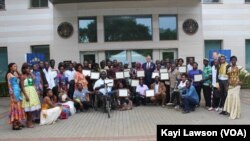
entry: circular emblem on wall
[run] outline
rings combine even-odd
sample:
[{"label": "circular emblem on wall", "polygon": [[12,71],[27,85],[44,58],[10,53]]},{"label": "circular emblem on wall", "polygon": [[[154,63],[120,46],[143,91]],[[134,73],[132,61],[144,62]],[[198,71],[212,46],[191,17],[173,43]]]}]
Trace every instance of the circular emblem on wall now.
[{"label": "circular emblem on wall", "polygon": [[60,24],[57,29],[58,35],[63,38],[69,38],[73,33],[73,26],[71,24],[67,22],[64,22]]},{"label": "circular emblem on wall", "polygon": [[199,27],[197,22],[193,19],[188,19],[184,21],[183,25],[183,29],[186,34],[191,34],[189,35],[195,34],[198,30]]}]

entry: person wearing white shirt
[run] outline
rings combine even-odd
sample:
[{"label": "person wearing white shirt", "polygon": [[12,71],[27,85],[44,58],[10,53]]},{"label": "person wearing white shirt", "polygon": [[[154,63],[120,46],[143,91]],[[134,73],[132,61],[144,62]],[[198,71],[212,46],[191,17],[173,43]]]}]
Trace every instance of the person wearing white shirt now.
[{"label": "person wearing white shirt", "polygon": [[[186,87],[187,77],[188,77],[186,73],[183,73],[181,76],[181,81],[176,85],[177,89],[176,87],[171,95],[171,98],[169,103],[167,103],[167,106],[171,106],[175,105],[175,107],[174,107],[177,111],[180,107],[180,95]],[[172,103],[176,100],[176,104]]]},{"label": "person wearing white shirt", "polygon": [[106,72],[102,71],[104,72],[101,72],[101,78],[96,81],[93,88],[96,92],[98,101],[101,101],[102,103],[102,105],[105,111],[106,99],[107,94],[108,94],[112,95],[110,96],[113,97],[112,88],[112,87],[106,85],[108,84],[105,84],[105,79],[107,79],[107,75]]},{"label": "person wearing white shirt", "polygon": [[136,97],[136,106],[139,106],[141,104],[146,105],[146,90],[148,90],[149,89],[147,85],[143,84],[143,82],[144,82],[142,78],[140,78],[139,83],[139,84],[136,88],[136,94],[137,92]]},{"label": "person wearing white shirt", "polygon": [[219,62],[218,60],[214,60],[213,62],[212,71],[212,90],[213,98],[212,102],[211,106],[212,105],[208,110],[209,111],[213,111],[215,109],[217,111],[222,111],[222,109],[220,106],[219,108],[220,96],[219,88],[218,77]]},{"label": "person wearing white shirt", "polygon": [[71,99],[73,99],[73,96],[75,88],[75,84],[74,79],[75,75],[75,71],[73,63],[70,63],[69,66],[68,70],[65,71],[65,76],[68,78],[69,84],[68,94]]},{"label": "person wearing white shirt", "polygon": [[55,86],[55,82],[54,78],[55,80],[54,74],[51,70],[48,62],[45,62],[45,68],[43,70],[44,73],[47,81],[48,83],[48,88],[53,89]]}]

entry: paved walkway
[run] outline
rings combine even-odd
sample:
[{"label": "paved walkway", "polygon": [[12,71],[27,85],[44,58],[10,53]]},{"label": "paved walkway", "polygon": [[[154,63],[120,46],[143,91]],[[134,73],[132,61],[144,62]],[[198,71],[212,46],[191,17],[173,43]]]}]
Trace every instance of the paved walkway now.
[{"label": "paved walkway", "polygon": [[113,111],[109,120],[107,115],[99,111],[91,111],[74,115],[67,120],[59,120],[56,124],[43,126],[36,125],[36,127],[31,129],[26,128],[20,131],[12,131],[10,127],[7,123],[8,107],[8,98],[0,98],[0,141],[35,141],[33,140],[42,141],[47,141],[51,140],[55,141],[59,140],[68,141],[66,140],[73,141],[87,140],[94,141],[98,140],[127,141],[152,141],[156,140],[156,125],[159,124],[250,124],[250,90],[242,90],[241,94],[242,114],[241,118],[236,120],[230,120],[228,117],[220,115],[214,111],[210,112],[201,107],[194,112],[187,114],[183,114],[170,108],[163,108],[156,106],[144,106],[136,107],[132,110],[128,111]]}]

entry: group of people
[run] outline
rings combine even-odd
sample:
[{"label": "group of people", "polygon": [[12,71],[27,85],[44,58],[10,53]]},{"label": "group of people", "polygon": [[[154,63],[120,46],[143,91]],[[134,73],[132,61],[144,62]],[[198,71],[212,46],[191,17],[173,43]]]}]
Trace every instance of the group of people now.
[{"label": "group of people", "polygon": [[[30,128],[34,127],[33,123],[38,122],[42,125],[49,124],[53,124],[58,118],[65,119],[74,114],[92,108],[96,109],[101,108],[105,111],[105,107],[107,96],[111,97],[112,109],[127,110],[131,110],[133,105],[137,106],[150,104],[159,105],[163,107],[168,106],[173,107],[178,110],[182,109],[183,113],[188,113],[195,110],[195,108],[200,106],[201,94],[201,89],[203,89],[205,103],[205,107],[210,111],[215,110],[224,115],[230,115],[230,119],[240,118],[240,100],[239,96],[240,90],[240,85],[244,80],[240,81],[239,76],[242,72],[245,78],[250,74],[236,63],[238,58],[233,55],[230,59],[231,63],[227,65],[225,56],[216,57],[210,65],[208,58],[203,60],[204,67],[202,70],[198,69],[198,63],[191,58],[186,66],[184,66],[184,61],[181,57],[175,62],[171,62],[167,60],[157,61],[153,63],[150,56],[146,56],[146,63],[135,62],[131,67],[126,63],[118,62],[117,60],[109,61],[101,61],[100,65],[86,60],[81,64],[76,62],[67,64],[60,62],[57,69],[55,66],[55,61],[51,60],[48,62],[39,62],[31,66],[25,62],[22,66],[20,74],[15,63],[8,64],[8,71],[6,75],[6,81],[8,85],[10,97],[10,122],[14,130],[19,130],[25,126]],[[89,75],[85,75],[86,70],[100,73],[100,77],[96,79],[91,78]],[[116,73],[128,71],[130,76],[122,79],[117,79]],[[161,79],[162,72],[169,74],[167,79]],[[201,75],[203,79],[196,81],[195,75]],[[147,90],[153,90],[153,95],[147,96]],[[105,80],[113,80],[113,85],[109,85]],[[126,90],[126,95],[120,96],[121,90]],[[186,72],[180,71],[181,67],[186,67]],[[143,76],[138,76],[141,71],[145,72]],[[137,85],[132,85],[135,81],[139,81]],[[159,74],[153,77],[153,73]]]}]

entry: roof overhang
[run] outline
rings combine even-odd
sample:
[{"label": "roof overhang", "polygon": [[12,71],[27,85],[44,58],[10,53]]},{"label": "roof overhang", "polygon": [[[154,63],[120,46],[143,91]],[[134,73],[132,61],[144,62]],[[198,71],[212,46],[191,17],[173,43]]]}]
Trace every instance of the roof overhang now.
[{"label": "roof overhang", "polygon": [[51,3],[56,4],[72,3],[76,3],[89,2],[108,2],[123,1],[150,1],[148,0],[50,0]]}]

